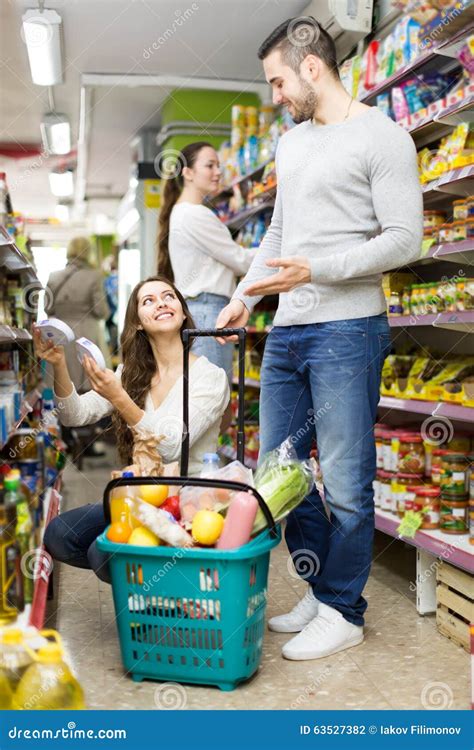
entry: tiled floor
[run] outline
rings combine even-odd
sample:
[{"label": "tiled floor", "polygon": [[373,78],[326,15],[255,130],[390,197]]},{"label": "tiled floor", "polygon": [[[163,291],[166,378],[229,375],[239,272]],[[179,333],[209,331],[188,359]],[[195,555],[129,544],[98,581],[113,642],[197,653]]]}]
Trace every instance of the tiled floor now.
[{"label": "tiled floor", "polygon": [[[365,594],[369,604],[364,643],[358,647],[318,661],[292,662],[282,659],[280,649],[288,636],[266,632],[260,670],[250,682],[229,693],[213,688],[165,685],[151,682],[135,683],[124,673],[121,662],[110,586],[97,581],[93,573],[62,565],[59,574],[59,588],[57,600],[52,603],[48,624],[58,628],[68,649],[72,662],[85,691],[88,707],[92,709],[150,709],[163,707],[211,709],[245,708],[260,709],[412,709],[432,707],[467,709],[470,702],[469,657],[466,652],[438,634],[433,616],[421,617],[416,614],[414,595],[409,585],[414,577],[415,559],[414,550],[382,534],[377,534],[374,563]],[[63,510],[100,499],[114,461],[110,454],[107,459],[87,460],[82,474],[69,465],[66,470]],[[290,609],[304,592],[304,584],[288,575],[286,547],[283,542],[272,554],[267,615],[272,616]]]}]

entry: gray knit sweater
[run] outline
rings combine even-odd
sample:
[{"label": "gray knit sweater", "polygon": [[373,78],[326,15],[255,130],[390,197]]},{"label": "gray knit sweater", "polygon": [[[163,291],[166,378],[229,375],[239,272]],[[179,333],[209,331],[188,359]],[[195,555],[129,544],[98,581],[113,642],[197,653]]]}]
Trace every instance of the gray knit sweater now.
[{"label": "gray knit sweater", "polygon": [[245,296],[245,289],[253,282],[276,272],[265,265],[266,259],[298,255],[308,257],[311,265],[312,282],[279,295],[279,304],[274,323],[282,326],[314,323],[376,315],[386,310],[381,281],[381,273],[405,265],[420,257],[423,229],[423,208],[415,146],[409,134],[375,107],[356,117],[336,125],[317,126],[309,120],[297,126],[281,137],[276,156],[278,191],[271,224],[247,275],[238,286],[234,296],[242,300],[250,310],[262,298]]}]

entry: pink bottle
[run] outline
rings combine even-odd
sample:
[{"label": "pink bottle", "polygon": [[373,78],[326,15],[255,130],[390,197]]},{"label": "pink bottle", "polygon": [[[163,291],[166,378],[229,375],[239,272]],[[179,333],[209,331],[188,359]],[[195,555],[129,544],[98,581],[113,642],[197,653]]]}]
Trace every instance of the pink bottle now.
[{"label": "pink bottle", "polygon": [[216,544],[216,549],[228,550],[237,548],[245,544],[249,541],[258,508],[258,503],[256,499],[252,494],[245,492],[240,492],[235,495],[230,504],[227,512],[224,525],[223,530]]}]

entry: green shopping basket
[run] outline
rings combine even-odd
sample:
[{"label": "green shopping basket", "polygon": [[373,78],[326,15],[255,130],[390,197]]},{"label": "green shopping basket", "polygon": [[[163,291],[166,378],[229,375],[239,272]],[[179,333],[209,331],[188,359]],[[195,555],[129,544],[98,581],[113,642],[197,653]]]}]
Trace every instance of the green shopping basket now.
[{"label": "green shopping basket", "polygon": [[233,690],[241,682],[252,676],[258,668],[261,656],[264,632],[270,550],[281,541],[281,533],[263,499],[255,489],[245,484],[187,477],[189,450],[188,375],[189,339],[199,335],[239,335],[239,402],[237,458],[244,463],[243,398],[245,329],[223,329],[202,331],[186,330],[183,334],[184,349],[183,396],[183,442],[180,477],[123,478],[110,481],[104,491],[104,509],[106,520],[110,522],[110,491],[121,485],[156,485],[216,487],[253,493],[265,516],[268,528],[248,543],[237,549],[225,551],[198,548],[144,547],[112,543],[106,537],[106,530],[97,540],[99,549],[108,553],[114,603],[123,664],[136,682],[147,679],[219,686],[223,690]]}]

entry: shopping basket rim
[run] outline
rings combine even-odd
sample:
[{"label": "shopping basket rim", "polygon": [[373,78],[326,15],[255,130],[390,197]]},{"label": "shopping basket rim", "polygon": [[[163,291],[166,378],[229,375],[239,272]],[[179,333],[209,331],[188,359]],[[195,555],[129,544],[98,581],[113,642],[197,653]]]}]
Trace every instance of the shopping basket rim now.
[{"label": "shopping basket rim", "polygon": [[244,545],[238,548],[230,550],[220,550],[215,548],[191,547],[172,547],[163,545],[151,547],[112,542],[106,536],[109,526],[104,531],[96,540],[99,550],[114,555],[124,555],[132,557],[143,556],[149,558],[164,558],[183,557],[194,560],[220,561],[225,560],[242,560],[251,559],[268,552],[280,543],[282,537],[280,524],[276,522],[275,527],[277,532],[276,536],[271,535],[270,530],[266,529]]}]

